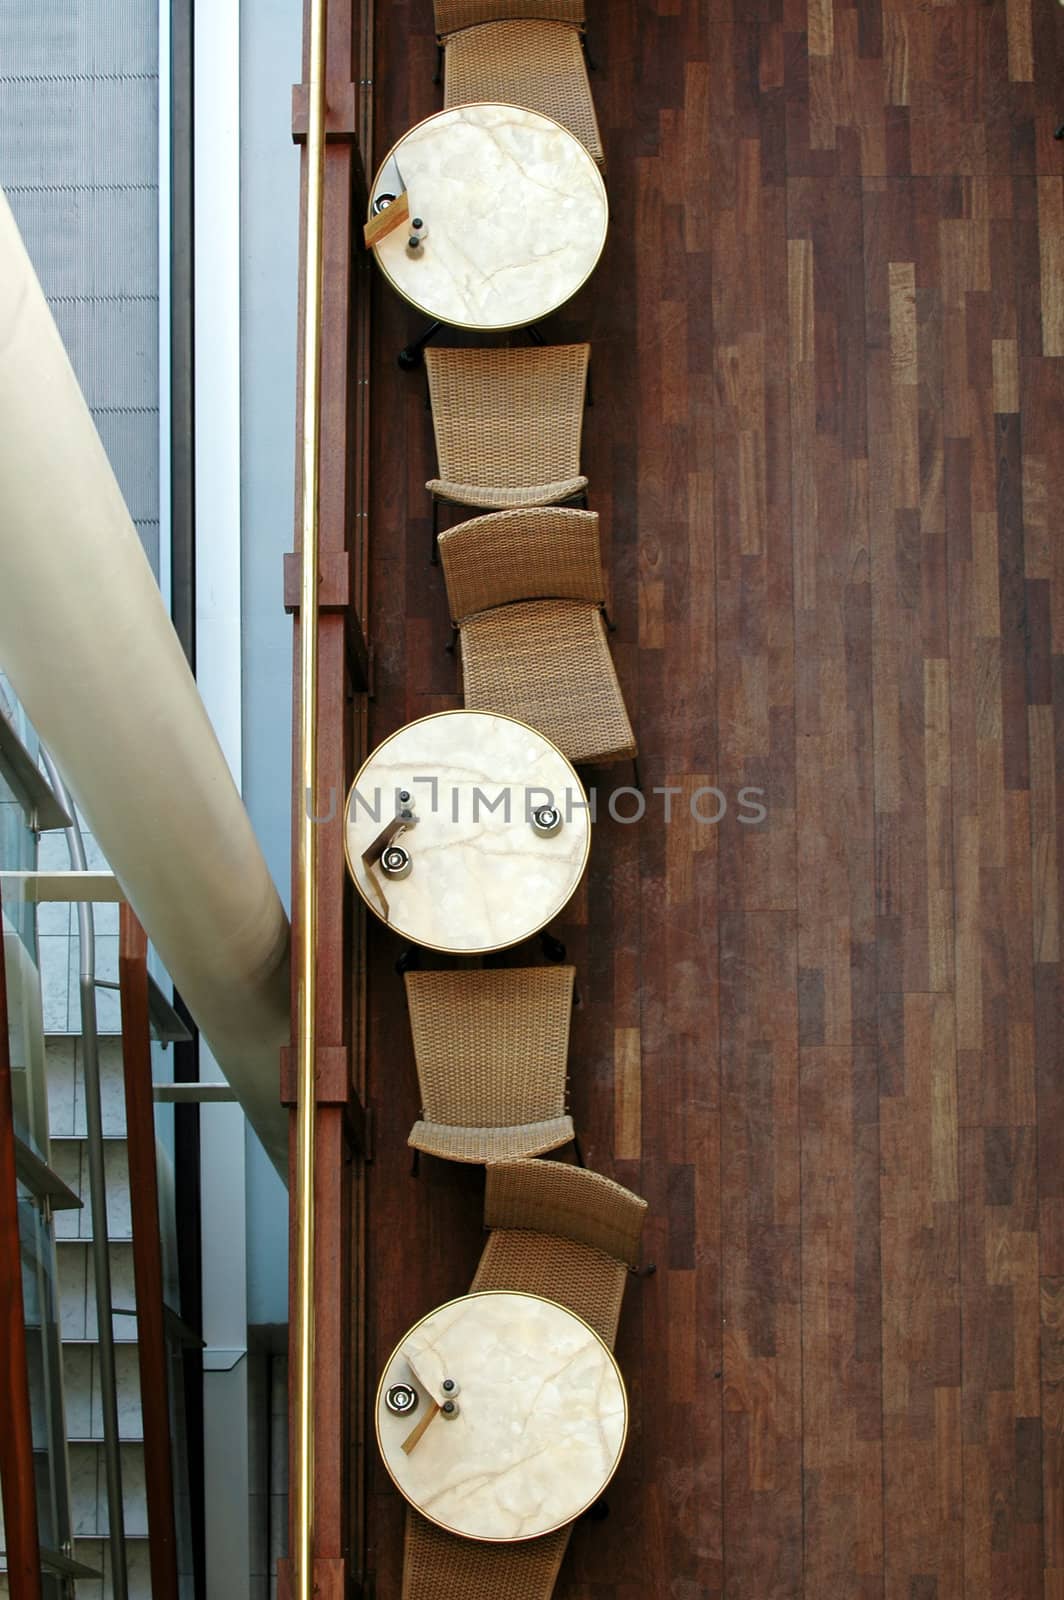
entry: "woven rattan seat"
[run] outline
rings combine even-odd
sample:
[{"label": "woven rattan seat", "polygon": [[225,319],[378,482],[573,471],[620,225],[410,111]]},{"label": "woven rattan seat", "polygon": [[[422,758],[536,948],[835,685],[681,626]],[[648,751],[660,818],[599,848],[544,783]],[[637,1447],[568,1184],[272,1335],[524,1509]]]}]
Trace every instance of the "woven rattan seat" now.
[{"label": "woven rattan seat", "polygon": [[590,348],[588,344],[517,349],[426,349],[425,358],[440,475],[426,485],[435,502],[443,501],[487,510],[548,505],[573,498],[586,490],[587,480],[580,472],[580,447]]},{"label": "woven rattan seat", "polygon": [[408,1139],[413,1148],[445,1159],[476,1163],[507,1160],[555,1149],[574,1140],[573,1122],[566,1111],[566,1072],[575,969],[567,967],[408,972],[405,979],[423,1110]]},{"label": "woven rattan seat", "polygon": [[522,1160],[487,1167],[485,1225],[491,1229],[470,1292],[492,1289],[521,1291],[541,1295],[567,1307],[586,1321],[613,1348],[629,1267],[637,1264],[647,1202],[599,1174],[559,1162]]},{"label": "woven rattan seat", "polygon": [[436,33],[439,38],[457,30],[483,23],[518,18],[534,18],[566,22],[582,28],[585,22],[584,0],[435,0],[434,7]]},{"label": "woven rattan seat", "polygon": [[567,129],[582,142],[601,169],[605,161],[579,28],[566,22],[521,18],[484,23],[447,34],[443,40],[444,64],[444,104],[446,108],[479,102],[515,105],[549,116]]},{"label": "woven rattan seat", "polygon": [[553,1300],[580,1315],[611,1348],[615,1340],[628,1271],[603,1253],[584,1245],[527,1230],[498,1229],[489,1236],[471,1290],[517,1289]]},{"label": "woven rattan seat", "polygon": [[597,514],[562,508],[542,508],[497,513],[462,523],[440,535],[439,545],[452,617],[459,632],[466,707],[514,716],[546,735],[571,761],[593,763],[635,758],[636,743],[609,647],[603,618],[604,584],[599,546]]},{"label": "woven rattan seat", "polygon": [[441,533],[439,540],[451,616],[458,626],[477,613],[515,601],[549,598],[579,600],[602,606],[605,602],[605,584],[601,560],[597,513],[558,507],[503,511],[469,520]]},{"label": "woven rattan seat", "polygon": [[573,763],[597,764],[635,757],[635,740],[611,656],[601,611],[596,606],[561,600],[541,600],[494,609],[469,620],[460,631],[465,704],[469,708],[508,714],[543,732]]},{"label": "woven rattan seat", "polygon": [[571,1523],[540,1538],[505,1544],[482,1543],[452,1535],[437,1527],[412,1510],[408,1510],[405,1531],[402,1600],[547,1600],[553,1590],[571,1532]]}]

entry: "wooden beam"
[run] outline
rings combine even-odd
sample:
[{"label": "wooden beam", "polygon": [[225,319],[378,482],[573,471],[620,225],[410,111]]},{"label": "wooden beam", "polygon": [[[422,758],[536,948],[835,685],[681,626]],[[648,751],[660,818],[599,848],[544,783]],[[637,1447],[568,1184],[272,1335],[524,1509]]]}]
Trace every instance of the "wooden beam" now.
[{"label": "wooden beam", "polygon": [[[326,85],[325,132],[327,141],[352,140],[356,132],[355,121],[357,113],[357,85],[349,82]],[[309,91],[307,84],[295,84],[292,90],[292,136],[295,143],[304,145],[307,135]]]},{"label": "wooden beam", "polygon": [[129,906],[123,903],[119,915],[119,974],[134,1276],[138,1332],[137,1344],[142,1407],[151,1589],[154,1600],[177,1600],[178,1590],[174,1494],[168,1396],[168,1367],[163,1299],[163,1274],[159,1217],[149,1012],[146,933]]},{"label": "wooden beam", "polygon": [[[318,920],[316,1032],[318,1055],[315,1179],[317,1218],[315,1249],[315,1478],[314,1579],[321,1592],[358,1592],[362,1571],[361,1463],[353,1460],[351,1426],[360,1409],[361,1332],[360,1249],[353,1248],[352,1230],[361,1227],[357,1192],[369,1134],[357,1088],[362,1081],[360,987],[355,983],[357,926],[343,854],[342,817],[344,799],[361,748],[364,717],[356,697],[370,686],[371,654],[367,645],[368,331],[369,258],[353,245],[353,229],[366,214],[364,158],[369,156],[373,0],[357,0],[354,5],[328,7],[325,70],[328,104],[323,201],[319,570],[321,577],[318,647],[318,786],[314,813],[321,816],[317,874]],[[294,691],[298,707],[301,620],[292,558],[287,559],[286,604],[293,615]],[[297,752],[294,767],[293,824],[304,805]],[[301,230],[306,230],[306,155],[302,155]],[[293,105],[296,138],[305,123],[298,86]],[[297,450],[296,507],[301,503],[301,451]],[[301,414],[302,363],[297,374],[297,414]],[[283,1096],[291,1092],[290,1073],[282,1067]],[[309,76],[305,19],[303,77]],[[297,906],[302,886],[293,877],[293,904]],[[306,287],[300,276],[300,326]],[[298,971],[299,948],[292,948],[292,971]]]},{"label": "wooden beam", "polygon": [[0,1366],[0,1491],[3,1501],[6,1542],[7,1575],[12,1594],[23,1600],[41,1600],[40,1558],[24,1309],[17,1192],[17,1178],[4,945],[0,937],[0,1349],[4,1350]]}]

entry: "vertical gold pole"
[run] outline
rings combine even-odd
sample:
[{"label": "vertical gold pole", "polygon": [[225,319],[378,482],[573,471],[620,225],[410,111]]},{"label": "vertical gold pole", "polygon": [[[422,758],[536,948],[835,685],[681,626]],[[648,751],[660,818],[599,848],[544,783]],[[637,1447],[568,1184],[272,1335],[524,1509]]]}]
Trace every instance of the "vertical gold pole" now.
[{"label": "vertical gold pole", "polygon": [[300,936],[297,1014],[297,1159],[296,1182],[297,1227],[295,1420],[296,1428],[296,1484],[294,1582],[295,1600],[311,1600],[313,1592],[314,1528],[314,1192],[316,1105],[316,1031],[317,857],[317,698],[320,375],[319,369],[322,296],[322,217],[323,213],[325,0],[309,0],[310,27],[303,339],[301,646],[300,740],[301,778],[298,867]]}]

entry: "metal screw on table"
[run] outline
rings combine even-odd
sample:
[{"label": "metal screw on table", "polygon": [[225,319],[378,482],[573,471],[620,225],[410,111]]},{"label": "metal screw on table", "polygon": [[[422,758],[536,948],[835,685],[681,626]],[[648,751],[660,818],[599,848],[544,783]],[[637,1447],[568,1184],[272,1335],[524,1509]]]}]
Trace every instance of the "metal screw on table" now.
[{"label": "metal screw on table", "polygon": [[405,1415],[416,1409],[418,1402],[417,1392],[409,1385],[400,1383],[393,1385],[386,1391],[385,1400],[388,1410],[397,1415]]},{"label": "metal screw on table", "polygon": [[400,845],[391,845],[386,848],[381,857],[381,868],[385,875],[393,881],[401,880],[409,876],[413,865],[411,855]]},{"label": "metal screw on table", "polygon": [[533,811],[531,821],[534,831],[544,837],[554,837],[562,828],[562,813],[557,807],[546,805],[537,808]]}]

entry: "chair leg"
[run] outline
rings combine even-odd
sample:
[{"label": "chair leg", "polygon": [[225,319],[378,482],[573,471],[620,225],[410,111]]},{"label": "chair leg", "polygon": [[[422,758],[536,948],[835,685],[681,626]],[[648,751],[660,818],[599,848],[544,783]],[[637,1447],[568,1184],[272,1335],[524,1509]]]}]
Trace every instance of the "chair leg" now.
[{"label": "chair leg", "polygon": [[408,946],[402,950],[395,963],[396,974],[401,977],[408,971],[416,971],[421,970],[422,952],[419,946]]},{"label": "chair leg", "polygon": [[566,955],[566,948],[564,944],[545,929],[540,931],[539,938],[542,951],[546,959],[553,963],[561,963],[565,961]]},{"label": "chair leg", "polygon": [[545,346],[547,342],[545,336],[536,324],[527,325],[525,330],[532,344],[539,346]]},{"label": "chair leg", "polygon": [[410,1175],[415,1178],[419,1176],[419,1165],[420,1151],[414,1146],[411,1163]]},{"label": "chair leg", "polygon": [[434,495],[432,501],[432,524],[431,547],[431,565],[438,565],[438,519],[439,503]]},{"label": "chair leg", "polygon": [[435,336],[443,324],[437,320],[428,327],[423,334],[403,348],[398,354],[398,363],[401,369],[408,371],[414,370],[423,363],[424,346]]},{"label": "chair leg", "polygon": [[444,57],[444,47],[441,42],[437,42],[437,56],[436,67],[432,82],[437,85],[441,83]]},{"label": "chair leg", "polygon": [[594,402],[591,363],[589,358],[586,379],[586,405],[593,408]]},{"label": "chair leg", "polygon": [[586,1163],[583,1155],[581,1143],[578,1135],[574,1133],[574,1137],[573,1142],[577,1165],[582,1168],[586,1168]]},{"label": "chair leg", "polygon": [[632,757],[633,775],[633,787],[642,794],[642,787],[638,756]]},{"label": "chair leg", "polygon": [[597,70],[597,63],[593,58],[590,50],[587,31],[585,30],[582,35],[582,41],[583,49],[588,69],[591,71]]},{"label": "chair leg", "polygon": [[453,656],[455,654],[458,635],[458,629],[452,622],[450,640],[445,647],[446,652]]}]

